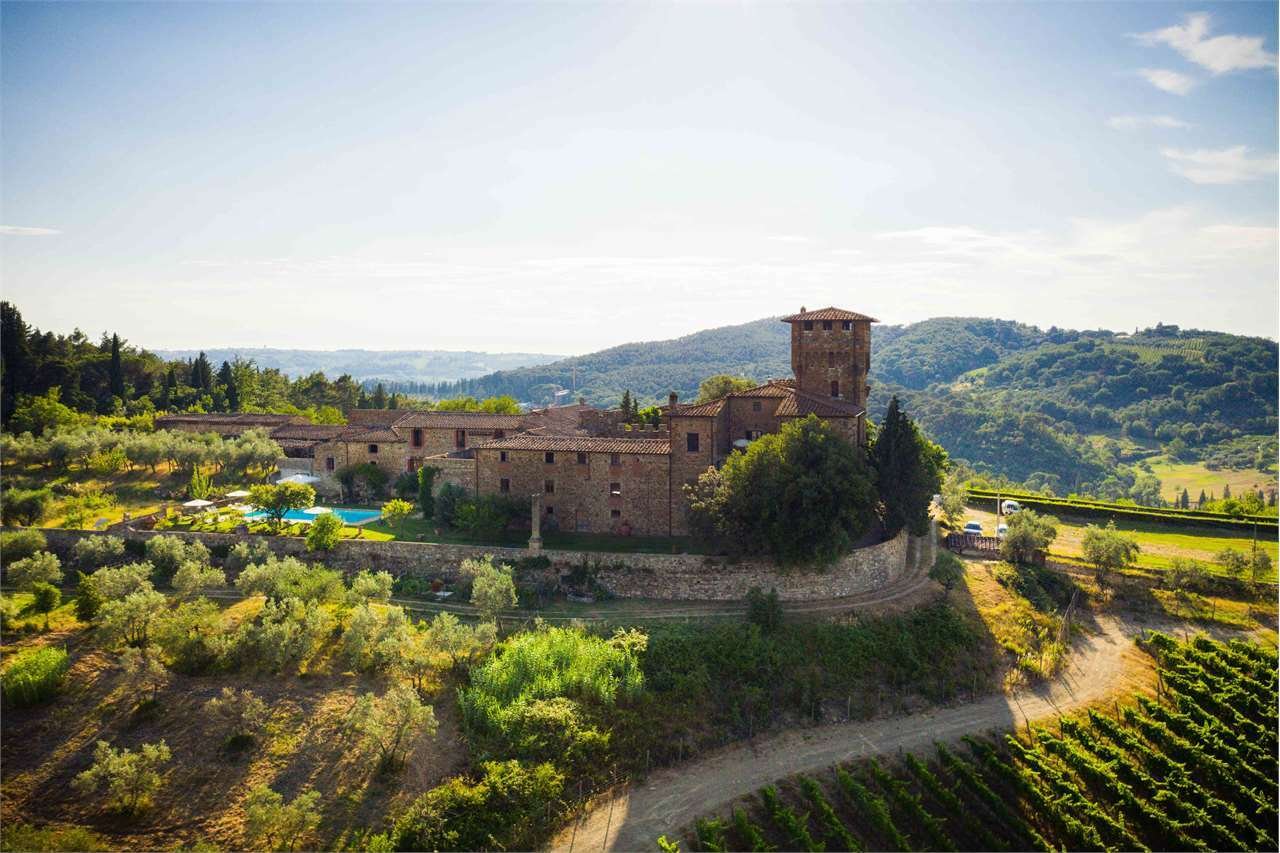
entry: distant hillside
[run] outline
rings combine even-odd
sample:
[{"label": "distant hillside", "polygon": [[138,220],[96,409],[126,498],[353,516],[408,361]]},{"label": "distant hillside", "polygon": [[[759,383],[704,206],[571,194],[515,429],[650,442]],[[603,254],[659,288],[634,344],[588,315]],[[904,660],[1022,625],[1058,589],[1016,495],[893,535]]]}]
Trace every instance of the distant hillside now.
[{"label": "distant hillside", "polygon": [[[1138,474],[1127,463],[1169,448],[1191,459],[1208,457],[1246,436],[1274,436],[1277,431],[1277,350],[1275,341],[1159,325],[1133,336],[1105,331],[1044,330],[1016,322],[981,318],[938,318],[903,326],[873,326],[870,415],[878,419],[892,395],[897,394],[925,430],[955,456],[992,472],[1060,490],[1085,489],[1117,497],[1130,495]],[[481,397],[507,393],[523,401],[544,402],[559,388],[572,388],[597,405],[616,405],[625,389],[647,402],[661,402],[672,389],[688,400],[706,375],[730,373],[759,380],[789,375],[789,328],[772,317],[751,323],[708,330],[672,340],[629,344],[557,362],[497,372],[428,389],[441,397],[462,393]]]},{"label": "distant hillside", "polygon": [[[215,366],[238,357],[256,362],[261,368],[275,368],[293,379],[321,371],[331,379],[346,374],[358,381],[380,379],[396,382],[435,382],[482,376],[497,371],[521,367],[557,359],[555,355],[524,353],[493,353],[464,351],[408,350],[391,351],[347,349],[333,351],[262,348],[224,348],[203,350]],[[195,358],[199,350],[155,350],[156,354],[167,360]]]}]

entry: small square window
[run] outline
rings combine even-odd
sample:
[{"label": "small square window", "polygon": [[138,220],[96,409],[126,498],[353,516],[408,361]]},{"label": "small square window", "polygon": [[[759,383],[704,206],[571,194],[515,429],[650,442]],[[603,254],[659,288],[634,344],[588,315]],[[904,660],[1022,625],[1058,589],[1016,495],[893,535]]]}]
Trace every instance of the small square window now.
[{"label": "small square window", "polygon": [[420,428],[414,428],[412,431],[412,446],[417,447],[423,447],[423,430]]},{"label": "small square window", "polygon": [[555,485],[553,480],[545,480],[544,483],[544,492],[547,494],[553,494],[555,490]]},{"label": "small square window", "polygon": [[809,331],[813,330],[813,321],[803,321],[803,331]]},{"label": "small square window", "polygon": [[326,456],[325,465],[326,470],[331,471],[335,470],[335,458],[331,456],[327,457]]},{"label": "small square window", "polygon": [[466,444],[466,431],[462,429],[455,430],[455,446],[460,449],[465,448]]},{"label": "small square window", "polygon": [[686,437],[687,452],[697,452],[700,448],[700,434],[695,432],[689,432]]},{"label": "small square window", "polygon": [[614,509],[610,511],[611,518],[617,519],[621,517],[621,511],[617,509]]},{"label": "small square window", "polygon": [[610,482],[610,495],[616,497],[621,496],[621,482]]},{"label": "small square window", "polygon": [[508,455],[508,451],[500,451],[499,457],[499,461],[504,463],[509,461]]},{"label": "small square window", "polygon": [[852,321],[846,320],[842,322],[842,329],[845,331],[852,331]]},{"label": "small square window", "polygon": [[761,401],[757,400],[752,402],[752,412],[760,412],[762,409],[762,405]]},{"label": "small square window", "polygon": [[546,514],[549,515],[554,515],[554,507],[552,506],[547,506],[546,510]]},{"label": "small square window", "polygon": [[377,454],[379,451],[379,445],[375,444],[368,444],[368,454]]},{"label": "small square window", "polygon": [[582,465],[586,465],[588,462],[588,454],[584,452],[577,452],[577,464]]},{"label": "small square window", "polygon": [[546,464],[555,464],[555,453],[551,451],[547,451],[544,455],[544,460]]},{"label": "small square window", "polygon": [[614,466],[620,465],[621,461],[620,454],[616,453],[610,454],[610,464]]},{"label": "small square window", "polygon": [[507,478],[501,478],[499,488],[500,488],[500,492],[505,494],[510,492],[510,480]]},{"label": "small square window", "polygon": [[822,325],[823,331],[829,331],[833,329],[833,325],[832,321],[823,321]]}]

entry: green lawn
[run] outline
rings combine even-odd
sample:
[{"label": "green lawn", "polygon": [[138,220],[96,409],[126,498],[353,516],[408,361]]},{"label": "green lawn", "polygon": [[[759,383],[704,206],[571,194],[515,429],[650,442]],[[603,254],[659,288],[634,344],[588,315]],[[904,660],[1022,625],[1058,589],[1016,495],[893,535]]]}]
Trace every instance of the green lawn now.
[{"label": "green lawn", "polygon": [[[1137,564],[1140,568],[1167,569],[1174,557],[1186,557],[1206,563],[1211,571],[1221,571],[1215,562],[1217,554],[1224,549],[1232,548],[1245,553],[1250,551],[1253,540],[1250,532],[1139,521],[1116,521],[1117,529],[1131,533],[1142,548]],[[1096,519],[1075,518],[1063,515],[1059,517],[1058,537],[1050,547],[1050,555],[1080,560],[1083,556],[1082,541],[1087,524],[1106,524]],[[1276,581],[1276,566],[1279,549],[1274,534],[1259,533],[1258,546],[1270,555],[1273,569],[1268,580]],[[994,532],[996,521],[992,512],[970,506],[964,518],[981,521],[988,536]]]}]

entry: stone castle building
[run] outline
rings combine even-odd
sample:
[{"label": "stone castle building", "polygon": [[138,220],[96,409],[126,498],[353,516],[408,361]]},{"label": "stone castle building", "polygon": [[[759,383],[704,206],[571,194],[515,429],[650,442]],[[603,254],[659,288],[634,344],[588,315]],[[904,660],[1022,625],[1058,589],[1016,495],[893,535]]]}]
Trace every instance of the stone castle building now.
[{"label": "stone castle building", "polygon": [[351,464],[372,463],[394,476],[429,464],[441,469],[436,483],[455,483],[475,495],[541,496],[545,519],[565,531],[650,535],[682,535],[688,532],[683,486],[762,435],[776,432],[786,423],[814,413],[855,443],[865,444],[871,317],[837,308],[802,310],[781,320],[791,326],[792,378],[775,380],[707,402],[682,405],[673,392],[664,408],[661,427],[629,430],[615,413],[599,411],[583,404],[538,410],[519,415],[399,410],[354,410],[346,426],[323,426],[284,416],[242,415],[174,416],[157,420],[157,427],[237,434],[249,428],[265,428],[283,449],[282,473],[307,473],[331,485],[335,471]]}]

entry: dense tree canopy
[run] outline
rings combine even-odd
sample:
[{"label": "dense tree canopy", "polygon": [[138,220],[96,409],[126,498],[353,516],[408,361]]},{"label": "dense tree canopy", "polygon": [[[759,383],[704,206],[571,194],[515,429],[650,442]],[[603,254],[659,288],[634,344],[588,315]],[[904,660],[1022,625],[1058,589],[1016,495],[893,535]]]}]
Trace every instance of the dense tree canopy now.
[{"label": "dense tree canopy", "polygon": [[939,493],[947,464],[947,454],[923,436],[913,422],[901,410],[896,397],[891,400],[884,421],[877,430],[870,454],[882,507],[882,516],[887,534],[891,536],[905,528],[915,535],[924,535],[928,530],[928,508],[933,495]]},{"label": "dense tree canopy", "polygon": [[744,452],[733,452],[720,470],[709,469],[694,486],[685,486],[690,502],[690,524],[696,536],[734,554],[766,554],[783,564],[833,561],[848,550],[874,520],[876,497],[870,474],[858,449],[818,418],[811,416],[782,426],[780,433],[762,436]]}]

